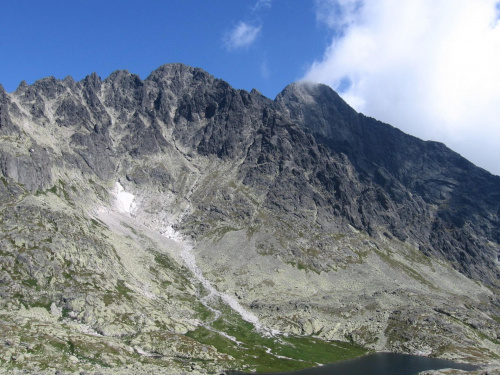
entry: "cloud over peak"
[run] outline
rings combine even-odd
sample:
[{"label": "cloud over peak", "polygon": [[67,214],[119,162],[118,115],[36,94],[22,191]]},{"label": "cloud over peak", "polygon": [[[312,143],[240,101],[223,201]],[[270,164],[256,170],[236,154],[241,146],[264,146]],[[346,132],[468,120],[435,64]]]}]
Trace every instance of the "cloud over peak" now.
[{"label": "cloud over peak", "polygon": [[333,87],[357,110],[392,124],[405,131],[425,139],[441,140],[474,162],[500,175],[500,168],[495,161],[500,159],[500,49],[499,0],[316,0],[317,19],[333,30],[333,38],[322,59],[313,63],[304,79],[325,83]]}]

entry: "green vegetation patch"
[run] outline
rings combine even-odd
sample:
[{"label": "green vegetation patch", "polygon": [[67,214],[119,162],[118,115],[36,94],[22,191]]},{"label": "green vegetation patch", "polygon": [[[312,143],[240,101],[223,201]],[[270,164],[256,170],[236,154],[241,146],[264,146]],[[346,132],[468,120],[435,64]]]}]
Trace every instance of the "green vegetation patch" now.
[{"label": "green vegetation patch", "polygon": [[124,280],[119,280],[118,279],[117,284],[115,287],[121,297],[125,297],[126,299],[131,300],[131,298],[129,294],[133,294],[133,291],[126,286]]},{"label": "green vegetation patch", "polygon": [[[255,330],[252,324],[244,321],[233,313],[229,313],[213,323],[213,330],[206,327],[198,327],[195,331],[189,332],[188,336],[203,344],[214,346],[218,351],[232,356],[236,361],[230,365],[238,369],[245,368],[254,369],[258,372],[282,372],[291,371],[318,366],[319,363],[324,364],[353,358],[366,354],[367,350],[359,346],[343,342],[327,341],[308,336],[278,336],[274,337],[264,336]],[[218,332],[223,332],[235,338],[236,342]]]}]

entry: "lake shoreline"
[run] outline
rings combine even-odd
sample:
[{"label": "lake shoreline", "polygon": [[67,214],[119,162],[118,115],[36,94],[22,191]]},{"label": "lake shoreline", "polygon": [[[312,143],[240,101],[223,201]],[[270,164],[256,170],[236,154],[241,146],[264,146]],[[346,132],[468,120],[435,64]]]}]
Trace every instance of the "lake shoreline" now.
[{"label": "lake shoreline", "polygon": [[437,371],[450,368],[466,371],[475,371],[480,370],[486,365],[459,362],[445,359],[426,357],[428,356],[395,353],[389,352],[374,352],[351,359],[325,364],[314,367],[288,372],[247,372],[228,370],[224,372],[227,375],[322,375],[332,375],[336,374],[343,375],[415,375],[423,371]]}]

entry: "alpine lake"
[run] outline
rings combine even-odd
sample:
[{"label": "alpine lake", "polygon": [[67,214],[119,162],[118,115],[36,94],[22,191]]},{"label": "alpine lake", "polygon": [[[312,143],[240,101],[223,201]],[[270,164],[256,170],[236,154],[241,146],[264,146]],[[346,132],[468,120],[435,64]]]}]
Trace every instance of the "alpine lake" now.
[{"label": "alpine lake", "polygon": [[[448,368],[470,371],[480,368],[475,365],[460,363],[448,360],[412,355],[389,353],[373,353],[353,359],[316,367],[291,372],[269,373],[258,373],[261,375],[279,374],[286,375],[414,375],[420,372],[430,370],[436,370]],[[249,373],[235,371],[228,371],[227,375],[245,375]]]}]

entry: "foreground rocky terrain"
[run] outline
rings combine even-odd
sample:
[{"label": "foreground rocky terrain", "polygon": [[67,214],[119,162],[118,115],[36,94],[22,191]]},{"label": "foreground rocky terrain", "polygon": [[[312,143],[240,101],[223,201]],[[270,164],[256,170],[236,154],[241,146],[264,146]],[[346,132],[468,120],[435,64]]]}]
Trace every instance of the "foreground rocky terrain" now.
[{"label": "foreground rocky terrain", "polygon": [[236,90],[202,70],[172,63],[156,69],[145,81],[126,71],[116,71],[103,81],[95,73],[82,80],[45,78],[29,86],[24,82],[10,95],[0,88],[0,368],[6,371],[133,373],[214,373],[228,368],[267,371],[295,369],[357,356],[371,350],[402,352],[493,365],[500,360],[499,244],[500,240],[500,179],[475,166],[441,144],[421,141],[353,110],[327,86],[301,83],[288,86],[273,102],[256,91]]},{"label": "foreground rocky terrain", "polygon": [[466,371],[452,369],[448,369],[429,371],[425,371],[418,374],[419,375],[462,375],[466,374],[471,375],[500,375],[500,367],[486,367],[479,370],[475,371],[466,372]]}]

